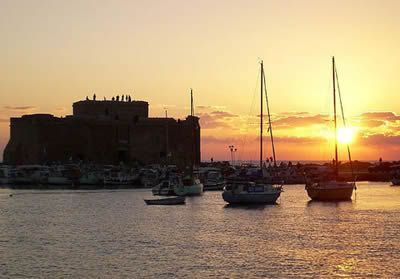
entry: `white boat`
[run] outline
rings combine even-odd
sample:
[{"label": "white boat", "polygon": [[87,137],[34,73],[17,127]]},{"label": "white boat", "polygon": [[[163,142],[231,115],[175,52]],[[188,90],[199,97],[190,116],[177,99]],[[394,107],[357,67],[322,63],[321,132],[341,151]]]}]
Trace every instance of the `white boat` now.
[{"label": "white boat", "polygon": [[[182,196],[193,196],[200,195],[204,192],[204,187],[200,180],[194,172],[195,164],[195,156],[191,156],[190,172],[182,178],[182,183],[179,183],[175,189],[176,194]],[[194,113],[193,96],[193,92],[191,88],[190,92],[191,100],[191,112],[190,116],[192,120],[196,119]],[[191,143],[193,148],[193,151],[196,150],[195,146],[196,142],[193,136]],[[194,120],[192,124],[193,135],[194,135],[194,130],[197,129],[194,125]]]},{"label": "white boat", "polygon": [[144,200],[147,205],[176,205],[185,204],[185,197],[183,196],[179,196],[175,197],[166,198],[158,199],[154,199],[150,200],[146,199]]},{"label": "white boat", "polygon": [[[282,191],[282,185],[274,185],[262,182],[261,183],[257,183],[248,180],[248,178],[234,179],[228,181],[226,186],[223,191],[222,196],[227,203],[234,204],[275,204]],[[268,98],[266,88],[266,83],[263,64],[261,60],[261,92],[260,127],[260,159],[258,172],[262,173],[263,163],[263,109],[264,95],[266,100],[268,117],[268,125],[269,123],[268,131],[270,132],[273,157],[273,162],[276,166],[276,161],[275,150],[272,131],[272,127],[269,108]]]},{"label": "white boat", "polygon": [[275,204],[280,195],[282,191],[282,186],[276,186],[269,184],[257,184],[253,182],[243,181],[230,181],[224,189],[222,196],[225,201],[231,204]]}]

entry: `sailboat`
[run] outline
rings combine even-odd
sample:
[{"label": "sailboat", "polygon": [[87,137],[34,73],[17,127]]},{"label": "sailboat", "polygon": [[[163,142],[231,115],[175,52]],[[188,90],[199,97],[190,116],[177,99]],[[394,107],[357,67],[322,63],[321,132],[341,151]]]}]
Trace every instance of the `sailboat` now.
[{"label": "sailboat", "polygon": [[[333,88],[334,117],[335,141],[335,159],[333,162],[334,172],[333,176],[324,178],[319,181],[307,181],[305,188],[309,197],[313,200],[324,201],[336,201],[351,200],[352,195],[353,191],[356,187],[355,182],[339,181],[338,176],[338,155],[337,132],[337,125],[336,102],[336,91],[337,73],[335,63],[335,59],[336,58],[332,57],[332,66]],[[349,145],[347,147],[350,166],[352,166],[352,164]],[[343,123],[345,126],[345,120],[343,110],[343,106],[341,105],[342,115],[343,119]],[[339,87],[338,87],[340,103],[342,104],[341,96]]]},{"label": "sailboat", "polygon": [[195,130],[196,129],[194,121],[195,119],[194,110],[193,95],[193,91],[191,88],[190,92],[191,100],[191,112],[190,116],[192,125],[191,124],[192,136],[192,154],[191,159],[190,172],[182,177],[182,184],[176,186],[176,191],[178,195],[183,195],[187,196],[200,195],[203,193],[204,187],[199,178],[194,174],[195,160],[196,147]]},{"label": "sailboat", "polygon": [[[257,181],[250,181],[246,178],[235,178],[235,179],[227,181],[227,186],[225,186],[222,195],[225,202],[232,204],[275,204],[282,191],[282,185],[274,185],[268,182],[267,183],[261,179]],[[273,153],[274,163],[276,166],[276,160],[274,143],[273,139],[271,119],[270,116],[268,99],[266,87],[266,81],[264,71],[263,63],[261,60],[260,72],[261,70],[261,90],[260,94],[261,98],[260,112],[260,171],[263,167],[263,105],[264,91],[266,100],[269,126],[268,129],[270,133],[272,149]]]},{"label": "sailboat", "polygon": [[192,138],[192,153],[190,167],[190,171],[182,177],[172,174],[168,173],[165,178],[157,185],[152,189],[153,195],[167,195],[188,196],[192,196],[201,195],[203,192],[203,185],[200,181],[198,177],[194,174],[195,156],[196,149],[195,130],[196,129],[194,121],[195,119],[193,101],[193,93],[192,88],[190,92],[191,98],[191,112],[190,117],[192,125],[191,124]]}]

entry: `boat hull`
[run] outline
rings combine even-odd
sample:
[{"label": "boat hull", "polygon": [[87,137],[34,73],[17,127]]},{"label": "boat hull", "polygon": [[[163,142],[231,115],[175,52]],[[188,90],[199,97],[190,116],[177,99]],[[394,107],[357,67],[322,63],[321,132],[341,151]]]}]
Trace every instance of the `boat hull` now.
[{"label": "boat hull", "polygon": [[353,187],[330,188],[322,188],[310,187],[306,187],[306,190],[308,195],[312,200],[321,201],[347,201],[351,200],[352,195],[353,191]]},{"label": "boat hull", "polygon": [[149,200],[144,200],[147,205],[174,205],[185,204],[185,197],[181,196],[179,196],[177,197],[168,198]]},{"label": "boat hull", "polygon": [[226,191],[222,193],[222,195],[224,201],[230,204],[276,204],[276,202],[280,195],[280,192],[272,193],[241,193],[237,194],[230,192]]}]

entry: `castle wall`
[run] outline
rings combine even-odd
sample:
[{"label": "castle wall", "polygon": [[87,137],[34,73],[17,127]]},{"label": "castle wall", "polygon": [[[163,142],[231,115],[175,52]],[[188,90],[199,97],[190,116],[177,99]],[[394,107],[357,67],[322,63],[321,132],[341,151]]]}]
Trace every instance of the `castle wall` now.
[{"label": "castle wall", "polygon": [[140,118],[148,118],[148,103],[143,101],[133,101],[129,102],[115,101],[99,101],[87,100],[73,103],[73,115],[79,117],[87,117],[118,120],[136,121]]},{"label": "castle wall", "polygon": [[[108,101],[85,101],[84,106],[74,104],[74,115],[61,118],[46,114],[27,115],[19,118],[10,118],[10,140],[4,151],[4,162],[10,164],[30,164],[58,162],[66,162],[70,160],[110,164],[115,164],[121,161],[128,162],[140,162],[145,164],[160,163],[178,164],[181,168],[190,165],[192,161],[199,165],[200,159],[200,131],[199,122],[197,117],[177,121],[171,118],[147,118],[148,107],[146,102],[142,102],[139,109],[131,102],[123,103],[132,105],[132,109],[126,109],[126,114],[117,110],[118,106],[115,107],[115,113],[119,112],[121,117],[105,117],[100,113]],[[92,104],[97,104],[98,108],[92,108]]]}]

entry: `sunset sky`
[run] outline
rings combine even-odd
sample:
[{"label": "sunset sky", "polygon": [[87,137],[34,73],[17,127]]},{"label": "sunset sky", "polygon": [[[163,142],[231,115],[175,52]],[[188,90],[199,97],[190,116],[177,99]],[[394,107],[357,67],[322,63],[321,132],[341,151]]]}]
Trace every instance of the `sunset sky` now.
[{"label": "sunset sky", "polygon": [[[365,160],[389,160],[400,159],[400,50],[400,0],[343,0],[331,1],[317,0],[207,1],[176,1],[160,0],[134,1],[44,0],[38,1],[0,0],[0,155],[9,138],[9,117],[32,113],[51,113],[58,116],[72,114],[72,103],[95,93],[100,98],[129,93],[136,99],[149,101],[151,116],[162,116],[166,107],[170,116],[178,118],[189,114],[189,89],[194,89],[197,116],[201,117],[202,137],[202,160],[230,158],[228,145],[233,144],[238,148],[237,159],[258,159],[257,137],[259,106],[259,60],[264,60],[278,159],[285,160],[330,160],[333,155],[331,131],[332,103],[331,56],[335,55],[347,119],[355,134],[351,146],[354,159]],[[269,145],[264,156],[271,156]]]}]

